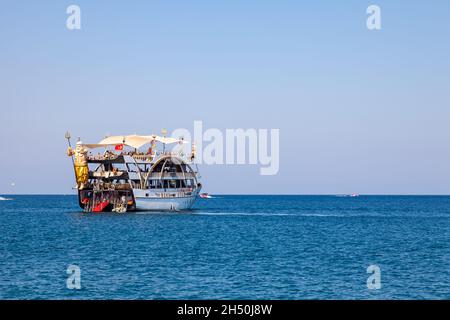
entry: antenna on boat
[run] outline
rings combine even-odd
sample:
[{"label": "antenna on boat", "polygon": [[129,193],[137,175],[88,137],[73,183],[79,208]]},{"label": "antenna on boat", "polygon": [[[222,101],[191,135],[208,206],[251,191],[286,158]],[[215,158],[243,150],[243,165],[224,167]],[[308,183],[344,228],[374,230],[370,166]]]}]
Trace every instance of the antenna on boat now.
[{"label": "antenna on boat", "polygon": [[[162,134],[165,139],[167,134],[167,130],[166,128],[162,128],[161,131]],[[165,152],[165,145],[167,144],[163,143],[163,155]]]}]

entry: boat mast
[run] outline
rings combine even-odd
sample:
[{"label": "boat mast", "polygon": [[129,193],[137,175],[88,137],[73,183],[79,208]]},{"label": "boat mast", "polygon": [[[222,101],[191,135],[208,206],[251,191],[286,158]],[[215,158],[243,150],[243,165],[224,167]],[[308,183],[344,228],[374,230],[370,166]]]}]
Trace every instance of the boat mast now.
[{"label": "boat mast", "polygon": [[[163,128],[161,131],[162,134],[165,139],[167,134],[167,129]],[[165,153],[165,149],[166,145],[163,141],[163,156]]]}]

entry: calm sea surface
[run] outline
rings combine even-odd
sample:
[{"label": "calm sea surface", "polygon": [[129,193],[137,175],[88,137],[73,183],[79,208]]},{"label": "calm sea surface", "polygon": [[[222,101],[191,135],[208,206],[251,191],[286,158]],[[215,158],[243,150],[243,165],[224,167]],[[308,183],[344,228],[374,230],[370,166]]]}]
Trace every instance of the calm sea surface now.
[{"label": "calm sea surface", "polygon": [[[167,214],[144,213],[136,214],[81,214],[75,196],[8,196],[12,201],[0,201],[0,298],[9,299],[302,299],[450,299],[450,197],[414,196],[361,196],[356,198],[327,196],[221,196],[211,199],[199,199],[192,212]],[[71,263],[81,267],[81,290],[70,290],[66,288],[67,268]],[[381,290],[367,289],[367,267],[374,264],[381,268]]]}]

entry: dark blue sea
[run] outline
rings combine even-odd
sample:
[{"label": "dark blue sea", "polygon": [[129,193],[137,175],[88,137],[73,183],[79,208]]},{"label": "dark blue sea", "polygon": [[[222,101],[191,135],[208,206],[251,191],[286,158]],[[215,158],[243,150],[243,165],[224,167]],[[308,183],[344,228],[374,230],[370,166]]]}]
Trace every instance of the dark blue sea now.
[{"label": "dark blue sea", "polygon": [[[212,199],[199,199],[193,211],[180,213],[81,214],[75,196],[7,196],[11,201],[0,201],[0,298],[5,299],[450,299],[450,196],[362,196],[353,198],[332,196],[218,196]],[[80,266],[81,274],[81,289],[68,289],[66,283],[68,265]],[[380,289],[368,289],[367,280],[371,274],[366,271],[371,264],[380,267]]]}]

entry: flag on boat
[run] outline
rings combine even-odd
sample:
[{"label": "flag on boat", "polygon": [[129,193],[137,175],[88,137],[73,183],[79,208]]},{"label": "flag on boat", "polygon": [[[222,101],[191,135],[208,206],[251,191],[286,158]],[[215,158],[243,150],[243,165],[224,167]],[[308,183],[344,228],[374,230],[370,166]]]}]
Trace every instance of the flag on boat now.
[{"label": "flag on boat", "polygon": [[115,146],[115,150],[118,151],[122,151],[124,146],[123,144],[119,144]]}]

